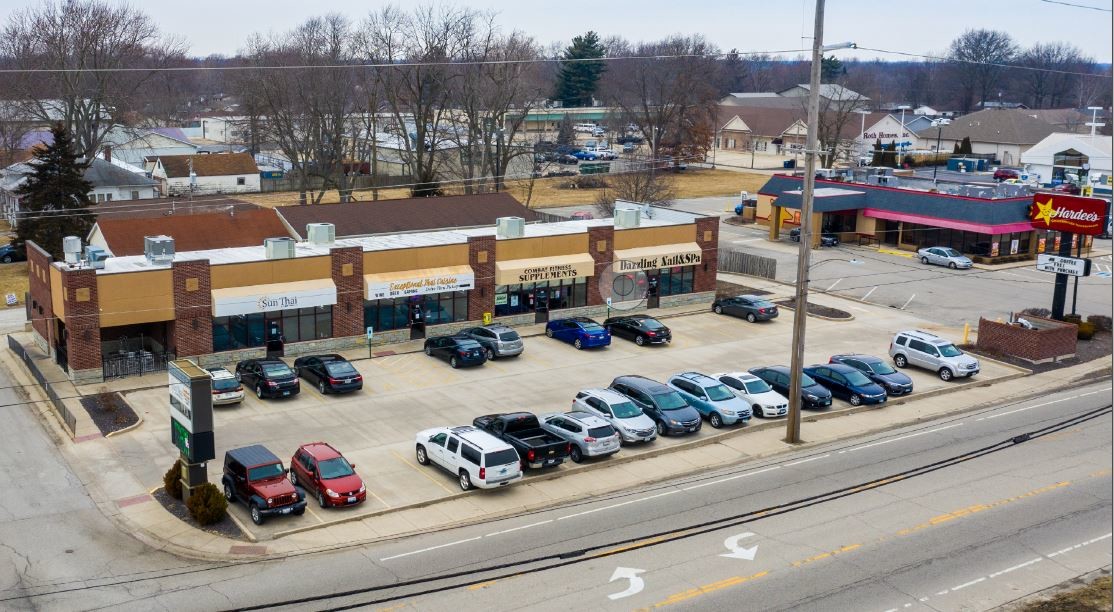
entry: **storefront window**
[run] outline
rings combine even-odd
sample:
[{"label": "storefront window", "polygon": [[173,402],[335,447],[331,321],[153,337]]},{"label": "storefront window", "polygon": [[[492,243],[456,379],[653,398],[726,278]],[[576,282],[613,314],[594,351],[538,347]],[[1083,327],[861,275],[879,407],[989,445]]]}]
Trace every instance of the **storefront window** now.
[{"label": "storefront window", "polygon": [[692,293],[693,289],[694,270],[694,266],[677,266],[679,267],[664,268],[659,271],[659,280],[658,285],[659,291],[659,295],[664,296]]},{"label": "storefront window", "polygon": [[332,306],[316,307],[221,317],[214,317],[213,322],[213,344],[215,352],[264,346],[266,342],[266,330],[273,324],[279,328],[286,342],[301,342],[332,337]]},{"label": "storefront window", "polygon": [[469,291],[455,291],[398,298],[374,300],[364,300],[364,316],[365,326],[373,327],[376,331],[406,328],[410,324],[411,312],[415,304],[420,305],[424,321],[428,325],[433,325],[463,321],[467,320]]},{"label": "storefront window", "polygon": [[495,295],[495,316],[505,316],[536,311],[540,305],[543,309],[556,310],[568,308],[587,306],[587,284],[592,278],[578,277],[577,278],[498,286]]}]

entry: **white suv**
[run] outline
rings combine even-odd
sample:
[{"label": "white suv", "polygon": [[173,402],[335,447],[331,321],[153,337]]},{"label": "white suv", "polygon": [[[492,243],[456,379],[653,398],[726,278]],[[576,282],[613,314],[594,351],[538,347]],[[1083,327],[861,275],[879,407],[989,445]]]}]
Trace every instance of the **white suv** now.
[{"label": "white suv", "polygon": [[613,390],[601,388],[589,388],[578,392],[572,403],[572,410],[587,413],[600,417],[612,425],[619,433],[623,443],[650,442],[657,438],[656,423],[627,397]]},{"label": "white suv", "polygon": [[513,447],[490,434],[471,426],[441,427],[424,430],[416,434],[416,459],[420,465],[435,464],[458,476],[461,489],[466,491],[474,487],[484,489],[505,486],[522,479],[522,470],[520,457]]},{"label": "white suv", "polygon": [[207,369],[212,379],[212,406],[235,404],[240,403],[244,398],[244,392],[240,383],[233,374],[223,367],[216,367]]},{"label": "white suv", "polygon": [[947,340],[926,332],[917,330],[899,332],[892,338],[889,353],[898,369],[911,365],[931,370],[937,373],[942,380],[948,381],[955,377],[970,377],[980,372],[980,362],[973,357],[964,353]]}]

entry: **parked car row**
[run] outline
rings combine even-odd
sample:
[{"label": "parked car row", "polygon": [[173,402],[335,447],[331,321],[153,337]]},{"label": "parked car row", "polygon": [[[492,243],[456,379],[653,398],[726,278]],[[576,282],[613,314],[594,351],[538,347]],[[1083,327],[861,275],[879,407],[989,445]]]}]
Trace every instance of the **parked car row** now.
[{"label": "parked car row", "polygon": [[284,360],[277,358],[251,359],[241,361],[236,365],[234,374],[222,367],[208,368],[212,381],[212,405],[226,405],[239,403],[244,399],[244,387],[252,390],[259,399],[288,397],[296,395],[300,392],[302,378],[322,394],[343,393],[361,390],[363,386],[363,376],[343,357],[337,354],[304,356],[296,359],[292,369]]}]

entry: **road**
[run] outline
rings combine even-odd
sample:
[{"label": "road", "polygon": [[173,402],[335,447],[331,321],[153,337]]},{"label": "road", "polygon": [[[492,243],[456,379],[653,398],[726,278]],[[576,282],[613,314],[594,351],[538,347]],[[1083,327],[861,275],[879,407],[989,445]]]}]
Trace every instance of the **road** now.
[{"label": "road", "polygon": [[[352,605],[368,609],[555,610],[582,607],[611,610],[670,606],[682,609],[738,609],[742,599],[750,609],[869,610],[987,609],[1111,563],[1111,450],[1110,383],[1106,381],[1040,397],[701,474],[527,515],[375,545],[291,558],[234,565],[196,565],[173,570],[148,563],[149,574],[136,574],[133,565],[99,561],[89,566],[120,577],[92,588],[82,582],[0,592],[0,607],[23,608],[144,610],[151,609],[199,610],[274,605],[309,597],[311,601],[288,604],[284,609],[324,609]],[[36,547],[33,542],[5,540],[9,559]],[[1056,423],[1092,412],[1095,418],[1060,430],[1047,430]],[[1044,429],[1046,434],[1020,444],[1002,443],[1020,434]],[[988,447],[987,454],[947,465],[939,462]],[[339,598],[315,599],[341,592],[376,589]],[[496,572],[477,572],[494,564],[506,566]],[[409,579],[419,583],[401,589],[393,586]],[[422,596],[407,596],[426,589],[444,589]],[[444,573],[462,573],[461,577],[445,581]],[[117,544],[127,546],[127,536],[116,535]]]}]

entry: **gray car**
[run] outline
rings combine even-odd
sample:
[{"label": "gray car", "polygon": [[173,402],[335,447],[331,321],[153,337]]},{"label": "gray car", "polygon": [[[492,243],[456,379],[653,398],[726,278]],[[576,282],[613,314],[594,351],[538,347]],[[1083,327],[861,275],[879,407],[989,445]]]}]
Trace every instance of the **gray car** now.
[{"label": "gray car", "polygon": [[954,269],[968,269],[973,266],[973,262],[967,257],[955,249],[948,247],[937,247],[920,248],[917,252],[921,263],[927,265],[931,264],[944,266]]},{"label": "gray car", "polygon": [[765,321],[778,317],[778,309],[776,304],[759,296],[753,295],[739,295],[728,297],[718,297],[713,303],[712,309],[715,313],[735,316],[745,318],[748,322]]},{"label": "gray car", "polygon": [[614,454],[620,450],[621,442],[619,433],[606,421],[596,416],[583,412],[541,414],[540,421],[543,429],[571,443],[570,459],[577,464],[587,457],[599,457]]},{"label": "gray car", "polygon": [[651,442],[657,438],[656,423],[627,397],[611,389],[599,388],[590,388],[579,391],[572,403],[572,410],[591,414],[603,419],[612,425],[620,434],[624,443]]},{"label": "gray car", "polygon": [[496,324],[480,327],[474,327],[461,330],[458,335],[464,336],[481,344],[485,352],[485,356],[489,361],[497,358],[517,356],[523,352],[524,348],[523,340],[517,332],[508,326]]}]

